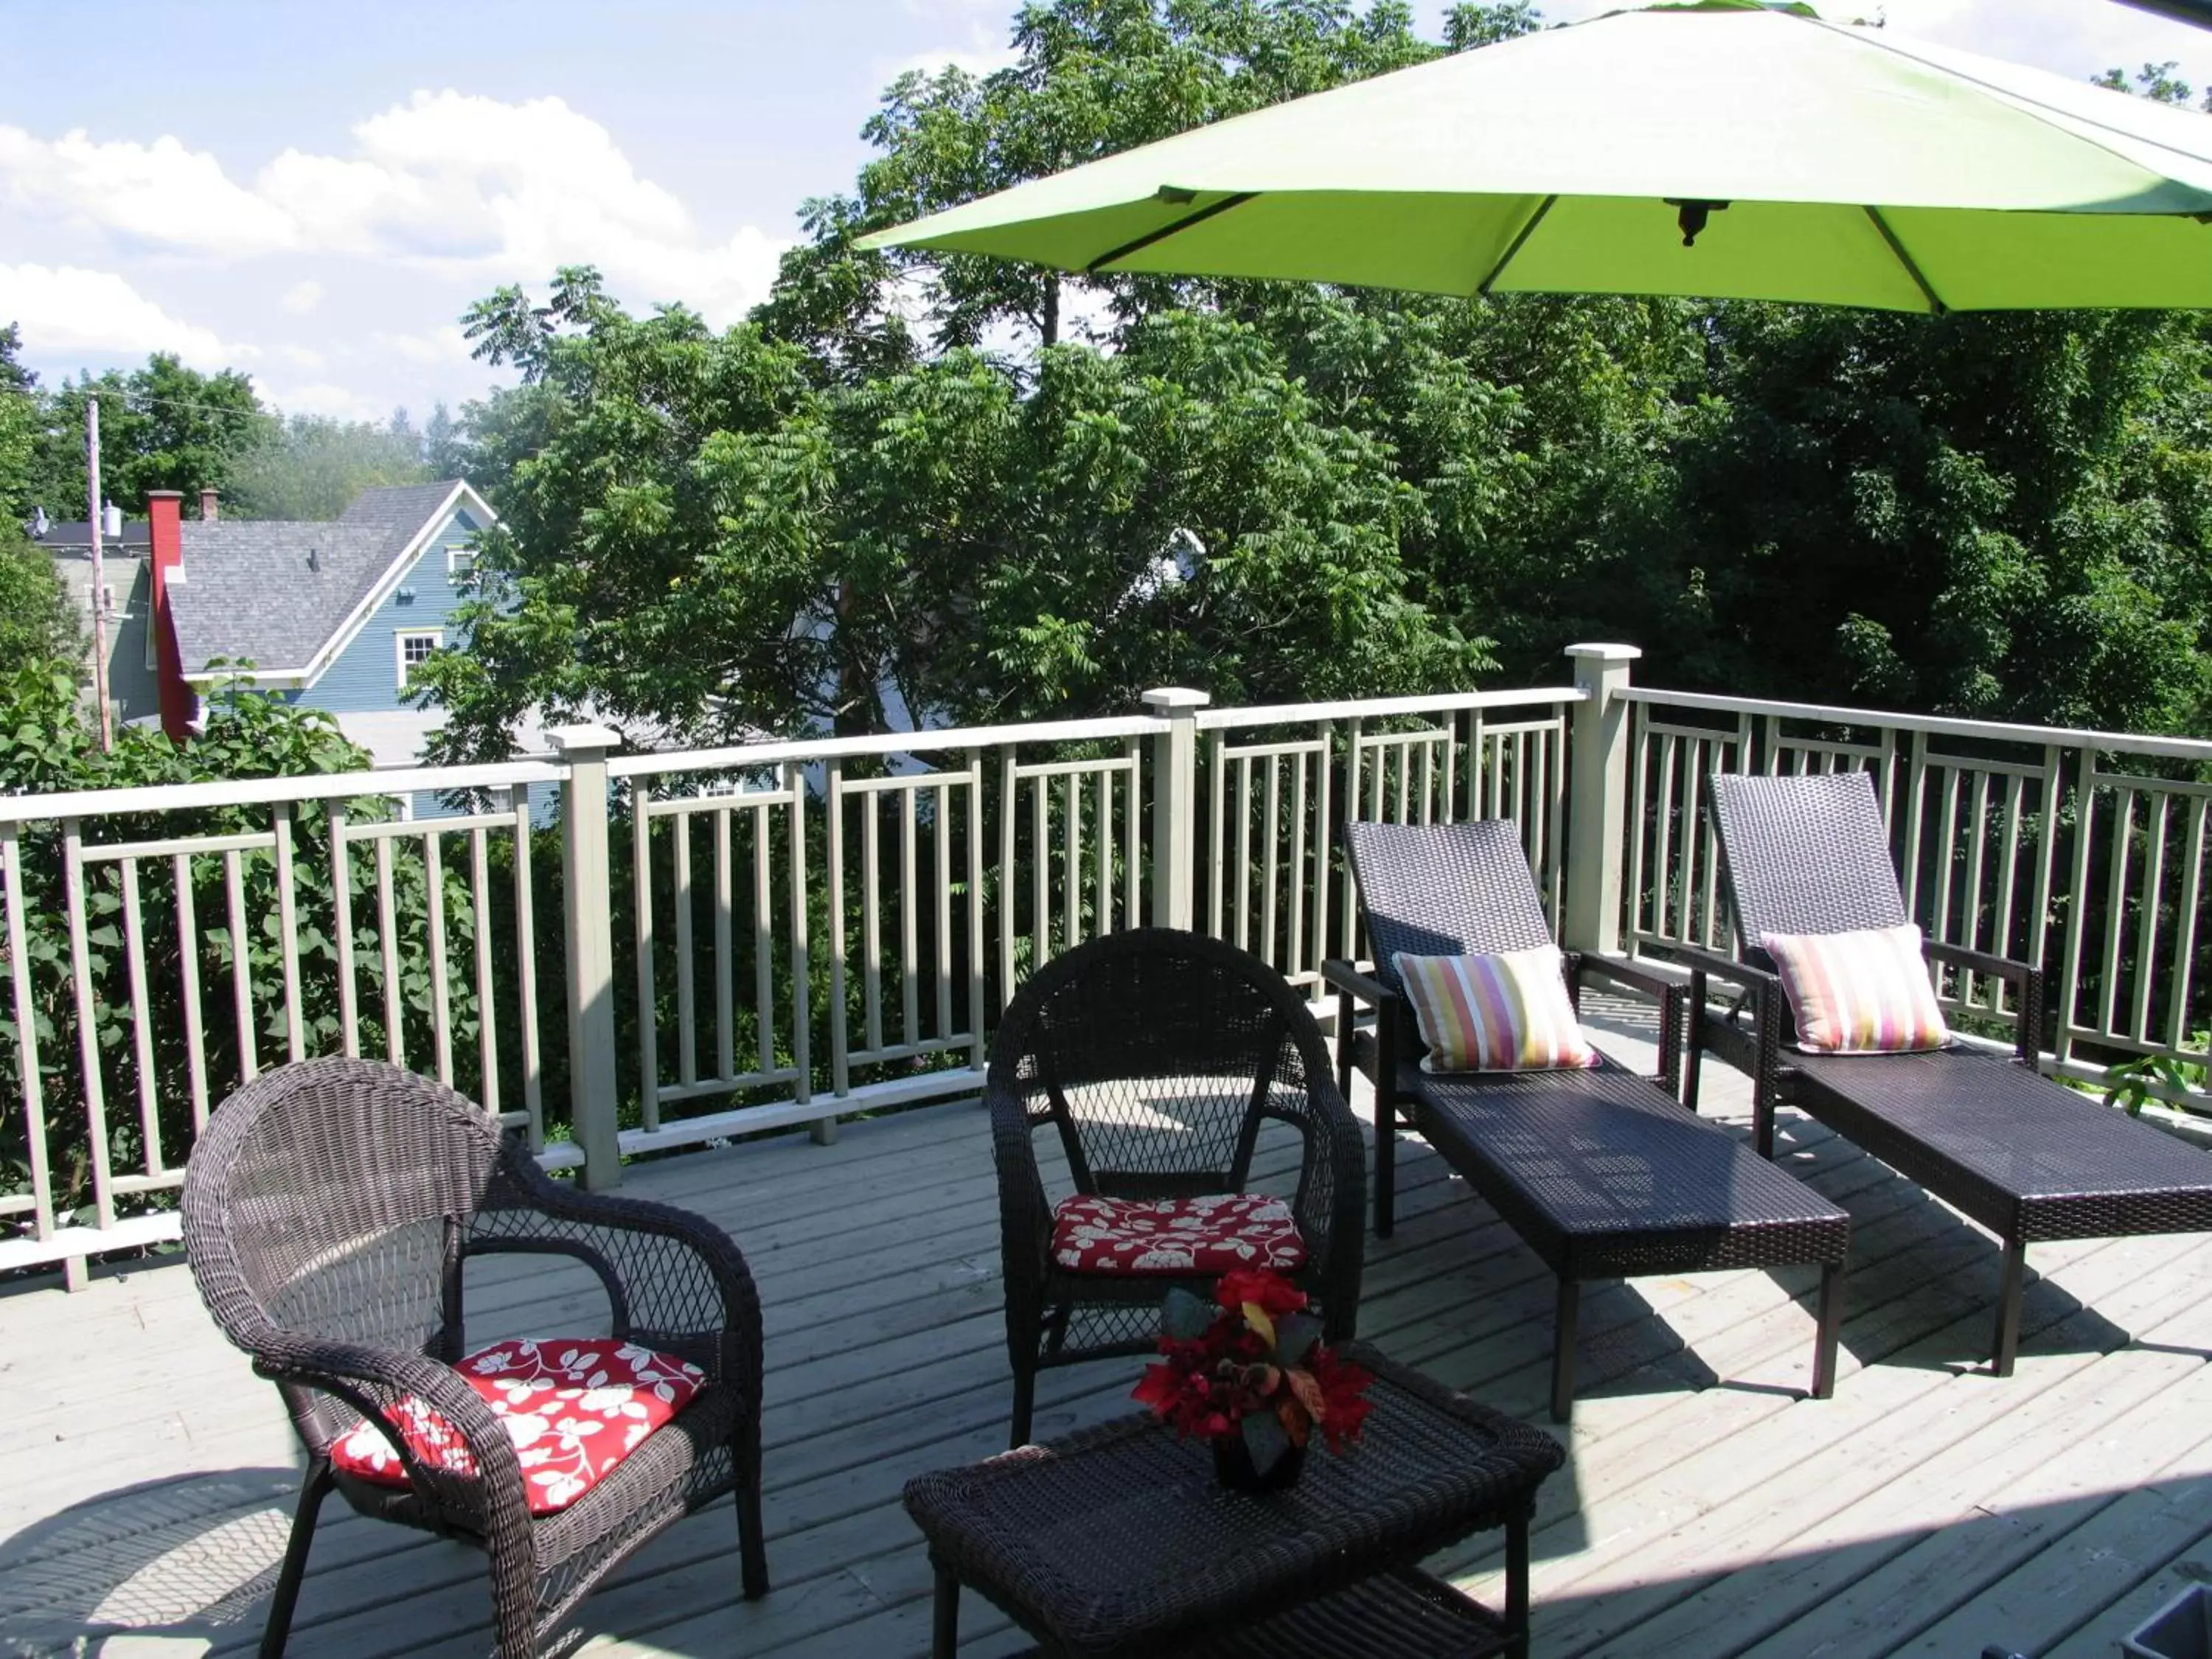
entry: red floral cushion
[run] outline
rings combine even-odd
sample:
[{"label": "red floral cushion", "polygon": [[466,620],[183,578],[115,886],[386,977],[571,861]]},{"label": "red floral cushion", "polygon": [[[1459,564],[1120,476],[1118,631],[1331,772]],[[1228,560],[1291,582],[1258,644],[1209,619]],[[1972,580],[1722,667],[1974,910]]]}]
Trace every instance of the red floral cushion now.
[{"label": "red floral cushion", "polygon": [[[562,1510],[602,1480],[644,1440],[682,1409],[706,1382],[703,1371],[675,1357],[610,1339],[579,1340],[554,1338],[496,1344],[464,1358],[456,1368],[501,1422],[517,1448],[533,1516]],[[421,1462],[460,1474],[476,1474],[475,1459],[445,1417],[410,1396],[385,1408],[384,1415]],[[332,1467],[362,1480],[395,1487],[409,1484],[405,1468],[383,1426],[365,1419],[339,1437],[331,1451]]]},{"label": "red floral cushion", "polygon": [[1059,1267],[1073,1271],[1172,1274],[1216,1274],[1239,1268],[1294,1269],[1304,1264],[1308,1253],[1288,1203],[1271,1195],[1232,1194],[1158,1201],[1079,1195],[1064,1200],[1055,1209],[1051,1255]]}]

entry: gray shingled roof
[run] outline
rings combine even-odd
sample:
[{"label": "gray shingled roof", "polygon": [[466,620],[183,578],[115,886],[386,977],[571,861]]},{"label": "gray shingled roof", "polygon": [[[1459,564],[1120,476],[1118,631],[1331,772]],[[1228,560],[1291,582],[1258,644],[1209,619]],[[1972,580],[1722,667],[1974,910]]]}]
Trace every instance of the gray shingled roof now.
[{"label": "gray shingled roof", "polygon": [[185,672],[197,673],[216,657],[249,661],[270,673],[301,670],[330,641],[455,487],[449,483],[364,490],[337,521],[191,520],[181,525],[182,581],[172,581],[171,602]]}]

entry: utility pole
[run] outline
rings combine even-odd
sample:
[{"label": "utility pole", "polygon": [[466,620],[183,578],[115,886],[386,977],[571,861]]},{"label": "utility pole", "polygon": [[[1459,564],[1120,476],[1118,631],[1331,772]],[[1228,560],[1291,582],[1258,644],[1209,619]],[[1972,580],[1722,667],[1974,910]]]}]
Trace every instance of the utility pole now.
[{"label": "utility pole", "polygon": [[94,685],[103,752],[112,750],[112,734],[107,681],[107,613],[102,544],[103,519],[100,469],[100,462],[98,397],[88,393],[86,403],[88,510],[88,521],[90,541]]}]

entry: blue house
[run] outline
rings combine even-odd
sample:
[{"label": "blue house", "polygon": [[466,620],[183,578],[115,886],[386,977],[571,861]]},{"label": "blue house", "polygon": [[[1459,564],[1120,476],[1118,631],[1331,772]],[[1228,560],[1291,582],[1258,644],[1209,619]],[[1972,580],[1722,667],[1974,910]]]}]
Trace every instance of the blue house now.
[{"label": "blue house", "polygon": [[380,767],[419,764],[422,744],[443,720],[439,710],[412,707],[404,697],[411,678],[432,653],[460,643],[453,615],[463,601],[474,536],[496,521],[483,499],[464,480],[365,490],[334,520],[309,522],[179,518],[175,507],[157,498],[151,516],[156,611],[166,609],[175,643],[171,695],[197,702],[213,684],[245,674],[258,688],[303,707],[327,710]]}]

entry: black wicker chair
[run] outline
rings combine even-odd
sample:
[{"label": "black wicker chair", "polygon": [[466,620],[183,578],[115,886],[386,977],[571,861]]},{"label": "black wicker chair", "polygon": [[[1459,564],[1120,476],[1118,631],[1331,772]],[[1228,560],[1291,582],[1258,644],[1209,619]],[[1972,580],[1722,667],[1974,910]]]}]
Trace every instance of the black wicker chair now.
[{"label": "black wicker chair", "polygon": [[1306,1000],[1259,957],[1192,933],[1139,928],[1106,935],[1049,962],[1013,998],[994,1036],[987,1087],[1000,1200],[1007,1336],[1015,1384],[1011,1443],[1030,1439],[1036,1371],[1081,1360],[1151,1351],[1158,1335],[1161,1299],[1174,1285],[1210,1294],[1212,1281],[1157,1272],[1067,1269],[1052,1250],[1055,1212],[1042,1179],[1032,1137],[1048,1128],[1058,1136],[1076,1196],[1147,1200],[1243,1193],[1262,1128],[1273,1121],[1300,1136],[1304,1155],[1294,1195],[1286,1195],[1307,1259],[1292,1276],[1316,1303],[1330,1341],[1354,1335],[1364,1242],[1364,1158],[1358,1127],[1331,1078],[1326,1046]]},{"label": "black wicker chair", "polygon": [[[1659,1077],[1645,1079],[1607,1060],[1599,1069],[1431,1075],[1419,1068],[1423,1048],[1393,957],[1504,952],[1548,945],[1553,939],[1515,823],[1486,820],[1431,826],[1352,823],[1344,830],[1376,968],[1369,975],[1340,960],[1324,964],[1325,979],[1340,991],[1339,1059],[1342,1089],[1356,1065],[1376,1085],[1376,1229],[1386,1237],[1393,1229],[1394,1146],[1401,1113],[1537,1253],[1559,1278],[1550,1408],[1558,1422],[1571,1417],[1580,1287],[1583,1281],[1651,1273],[1803,1264],[1822,1267],[1811,1393],[1819,1399],[1832,1394],[1849,1217],[1840,1208],[1756,1157],[1723,1127],[1699,1121],[1672,1097],[1684,987],[1638,963],[1589,953],[1562,953],[1571,996],[1595,980],[1650,995],[1659,1003]],[[1361,1004],[1376,1010],[1371,1025],[1357,1020]]]},{"label": "black wicker chair", "polygon": [[[188,1164],[182,1196],[185,1240],[195,1279],[219,1327],[280,1389],[308,1457],[305,1480],[261,1646],[264,1656],[283,1653],[321,1502],[334,1486],[358,1512],[473,1543],[489,1553],[501,1659],[534,1656],[581,1596],[633,1549],[674,1520],[734,1491],[745,1595],[768,1589],[760,1509],[761,1315],[750,1273],[735,1244],[703,1218],[666,1206],[574,1192],[548,1178],[490,1115],[438,1083],[380,1062],[326,1058],[278,1067],[240,1089],[213,1115]],[[452,1364],[464,1356],[462,1285],[465,1261],[502,1252],[572,1256],[596,1274],[610,1299],[612,1336],[679,1358],[706,1372],[707,1382],[681,1410],[568,1507],[533,1517],[516,1447],[499,1419]],[[412,1395],[458,1430],[477,1473],[459,1474],[418,1456],[394,1434],[407,1484],[381,1485],[332,1468],[332,1446],[356,1423]]]},{"label": "black wicker chair", "polygon": [[[1703,1051],[1709,1049],[1753,1077],[1757,1148],[1771,1158],[1777,1105],[1795,1104],[1996,1233],[2005,1244],[1993,1370],[2008,1376],[2016,1358],[2027,1243],[2212,1229],[2212,1158],[2040,1075],[2036,1070],[2044,1008],[2042,976],[2037,967],[1930,939],[1923,945],[1929,963],[2003,979],[2014,990],[2018,1015],[2014,1055],[2008,1058],[1955,1042],[1935,1053],[1820,1055],[1795,1050],[1796,1030],[1771,957],[1755,943],[1765,934],[1832,933],[1899,926],[1910,921],[1892,861],[1889,837],[1870,776],[1855,772],[1796,776],[1712,775],[1707,790],[1743,961],[1671,945],[1668,952],[1692,969],[1688,1098],[1693,1103]],[[1747,994],[1723,1015],[1707,1009],[1709,978],[1741,988]]]}]

